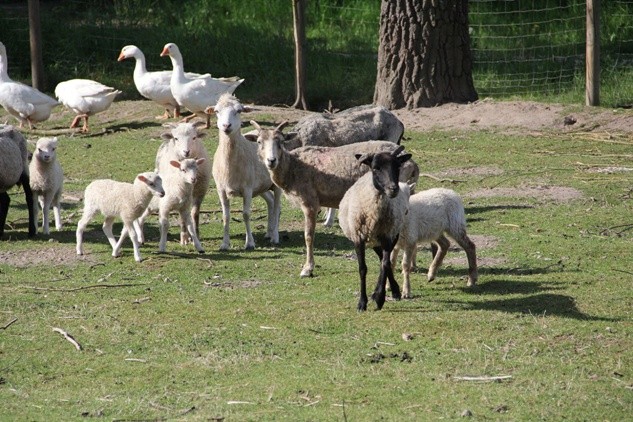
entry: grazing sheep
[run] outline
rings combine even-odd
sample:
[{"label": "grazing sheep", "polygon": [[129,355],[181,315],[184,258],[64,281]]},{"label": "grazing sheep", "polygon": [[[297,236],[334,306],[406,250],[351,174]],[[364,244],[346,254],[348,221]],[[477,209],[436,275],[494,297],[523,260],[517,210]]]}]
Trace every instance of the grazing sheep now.
[{"label": "grazing sheep", "polygon": [[[263,129],[255,121],[250,122],[258,130],[259,157],[266,165],[274,183],[281,188],[289,199],[303,210],[305,226],[306,260],[300,274],[301,278],[311,276],[314,268],[313,243],[317,214],[321,206],[333,208],[337,208],[346,191],[364,174],[368,171],[367,167],[358,165],[355,154],[364,154],[395,151],[399,146],[391,142],[383,141],[371,141],[335,147],[307,146],[288,151],[284,147],[285,137],[281,130],[287,122],[282,123],[274,129]],[[418,166],[411,160],[404,164],[400,174],[401,180],[410,183],[415,183],[419,176]]]},{"label": "grazing sheep", "polygon": [[365,245],[371,245],[381,260],[380,273],[376,287],[371,297],[376,303],[379,311],[385,302],[387,278],[390,284],[393,298],[400,299],[400,290],[393,274],[390,257],[393,249],[398,241],[399,233],[404,225],[408,207],[408,189],[399,189],[399,175],[401,166],[411,158],[411,154],[398,155],[405,148],[401,146],[391,152],[356,154],[357,160],[363,165],[369,166],[371,171],[362,176],[345,194],[340,203],[339,216],[339,223],[346,237],[354,243],[358,261],[360,280],[360,298],[358,304],[358,311],[365,311],[367,307],[366,279],[367,267],[365,260]]},{"label": "grazing sheep", "polygon": [[[179,213],[181,221],[181,244],[184,237],[182,230],[187,231],[196,249],[200,253],[204,253],[204,249],[200,243],[196,233],[191,215],[191,211],[193,199],[193,186],[195,185],[199,166],[203,165],[206,159],[202,158],[198,159],[189,158],[179,161],[173,160],[169,162],[171,169],[162,169],[161,174],[164,183],[166,194],[158,200],[158,204],[154,203],[150,204],[150,208],[158,208],[159,214],[160,237],[159,248],[160,253],[166,251],[167,234],[169,227],[169,216],[170,212],[175,211]],[[140,226],[147,213],[144,213],[138,222]]]},{"label": "grazing sheep", "polygon": [[428,281],[432,281],[448,250],[450,243],[445,234],[454,240],[465,250],[469,265],[467,286],[475,286],[478,276],[475,244],[467,237],[465,210],[459,195],[452,190],[441,188],[435,188],[420,192],[411,196],[409,200],[409,211],[404,226],[401,231],[399,240],[392,254],[392,265],[396,264],[398,253],[401,248],[404,252],[402,270],[404,280],[402,294],[404,298],[410,298],[410,273],[414,267],[417,245],[421,243],[434,242],[438,247],[427,275]]},{"label": "grazing sheep", "polygon": [[[55,137],[51,138],[40,138],[37,142],[33,156],[29,167],[30,173],[30,185],[39,202],[39,208],[42,208],[43,218],[42,229],[44,234],[49,235],[49,211],[52,205],[54,214],[55,226],[58,231],[62,229],[61,210],[60,206],[63,183],[63,171],[56,155],[56,151],[58,143],[58,139]],[[38,222],[38,207],[35,205],[35,218]]]},{"label": "grazing sheep", "polygon": [[[88,224],[98,211],[106,217],[102,228],[113,248],[112,257],[119,257],[123,240],[129,235],[134,246],[134,257],[137,262],[141,261],[138,238],[133,222],[143,213],[153,196],[165,196],[161,178],[156,172],[148,172],[137,175],[132,184],[106,179],[95,180],[89,184],[85,190],[83,215],[78,224],[76,232],[76,251],[78,255],[83,255],[83,234]],[[116,217],[120,217],[124,225],[118,242],[116,241],[112,231],[113,222]]]},{"label": "grazing sheep", "polygon": [[251,111],[250,107],[242,105],[237,98],[229,94],[223,94],[213,109],[217,116],[217,126],[219,130],[219,143],[213,159],[213,174],[222,208],[224,232],[223,241],[219,249],[226,250],[230,248],[229,222],[230,218],[230,198],[240,195],[243,199],[243,218],[246,230],[245,249],[253,249],[255,244],[250,225],[252,196],[261,196],[267,203],[268,224],[266,237],[274,244],[279,244],[279,224],[281,200],[281,189],[274,184],[265,165],[260,162],[257,157],[257,145],[249,141],[241,134],[241,113]]},{"label": "grazing sheep", "polygon": [[[178,161],[189,158],[200,159],[205,159],[198,166],[196,181],[193,185],[191,215],[196,233],[199,237],[199,220],[200,208],[208,189],[211,177],[212,165],[207,151],[202,141],[206,134],[198,129],[204,124],[202,123],[181,123],[177,124],[168,124],[167,127],[172,129],[168,132],[164,133],[160,136],[164,141],[159,148],[156,158],[156,168],[159,173],[170,166],[170,161],[174,160]],[[183,221],[181,219],[181,244],[186,244],[191,242],[191,238],[187,232]]]},{"label": "grazing sheep", "polygon": [[0,237],[2,237],[10,203],[10,199],[7,190],[20,183],[24,190],[29,217],[29,227],[28,231],[29,237],[35,236],[37,231],[35,213],[35,206],[30,185],[27,143],[24,137],[13,126],[7,125],[0,125]]}]

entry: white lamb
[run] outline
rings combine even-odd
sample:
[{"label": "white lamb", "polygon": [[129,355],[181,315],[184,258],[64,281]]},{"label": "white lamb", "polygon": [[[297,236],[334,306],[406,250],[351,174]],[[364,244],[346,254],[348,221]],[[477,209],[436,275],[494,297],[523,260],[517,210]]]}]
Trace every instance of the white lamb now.
[{"label": "white lamb", "polygon": [[[95,180],[88,185],[85,191],[83,215],[78,224],[76,235],[76,250],[78,255],[83,255],[83,234],[88,224],[96,213],[100,212],[105,218],[103,229],[113,249],[112,256],[119,257],[123,240],[129,235],[134,246],[134,257],[137,262],[141,261],[138,238],[133,222],[143,213],[153,196],[164,196],[165,192],[162,186],[162,179],[156,172],[147,172],[136,175],[133,184],[106,179]],[[122,220],[124,226],[117,243],[112,231],[113,221],[118,217]]]},{"label": "white lamb", "polygon": [[217,126],[219,130],[219,143],[213,159],[213,174],[222,208],[224,232],[223,241],[219,249],[224,250],[230,249],[230,233],[229,229],[230,215],[230,198],[240,195],[243,199],[243,218],[246,230],[245,249],[254,249],[255,243],[250,226],[251,204],[253,196],[260,196],[266,201],[268,214],[267,238],[274,244],[279,244],[279,224],[281,201],[281,189],[274,184],[265,165],[259,161],[257,153],[257,145],[246,140],[241,132],[241,113],[251,111],[250,107],[242,105],[237,98],[229,94],[223,94],[218,101],[213,110],[217,116]]},{"label": "white lamb", "polygon": [[398,155],[405,148],[401,146],[394,151],[371,154],[356,155],[359,162],[371,168],[370,172],[362,176],[345,194],[341,200],[339,211],[339,223],[346,237],[354,243],[358,261],[360,280],[360,298],[358,304],[358,311],[365,311],[367,307],[366,279],[367,269],[365,258],[365,245],[371,246],[381,259],[380,276],[371,298],[376,302],[377,308],[381,309],[385,301],[387,278],[390,284],[393,298],[400,299],[400,289],[394,277],[390,258],[401,230],[404,225],[408,207],[409,191],[403,182],[404,190],[399,187],[399,175],[401,166],[411,158],[411,154]]},{"label": "white lamb", "polygon": [[[63,184],[63,171],[56,154],[58,139],[54,137],[52,138],[40,138],[37,142],[33,156],[29,167],[30,175],[30,184],[33,194],[37,196],[40,208],[42,209],[43,217],[42,229],[44,234],[49,235],[49,211],[52,205],[54,214],[55,226],[58,231],[62,229],[61,210],[60,206]],[[38,222],[38,207],[35,208],[36,213],[35,218]]]},{"label": "white lamb", "polygon": [[406,298],[411,297],[410,288],[410,274],[415,264],[416,251],[417,245],[423,243],[434,242],[438,247],[427,273],[428,281],[432,281],[448,250],[450,243],[445,234],[453,239],[463,248],[466,253],[469,265],[467,286],[474,286],[478,278],[476,251],[475,245],[467,235],[465,211],[463,204],[458,194],[452,190],[441,188],[434,188],[417,193],[411,196],[409,202],[409,212],[404,226],[400,234],[399,240],[392,254],[392,264],[395,265],[399,250],[403,249],[402,271],[404,279],[402,295]]},{"label": "white lamb", "polygon": [[[300,273],[301,277],[312,276],[314,268],[314,256],[313,247],[317,213],[321,207],[337,208],[346,191],[364,174],[370,169],[365,166],[360,166],[354,155],[394,151],[401,147],[395,143],[384,141],[370,141],[346,145],[334,148],[330,147],[307,146],[288,151],[283,147],[286,140],[282,130],[286,122],[273,129],[263,129],[255,121],[250,122],[258,130],[259,157],[266,165],[274,183],[282,189],[291,202],[302,209],[305,223],[304,232],[306,248],[306,261]],[[410,159],[403,165],[400,176],[401,180],[410,183],[415,183],[419,176],[418,166]]]},{"label": "white lamb", "polygon": [[10,203],[10,197],[6,191],[19,183],[23,188],[29,216],[28,231],[29,238],[35,236],[37,232],[37,221],[35,215],[35,209],[36,205],[30,185],[27,144],[26,140],[19,131],[10,125],[0,125],[0,237],[2,237]]},{"label": "white lamb", "polygon": [[[158,149],[156,159],[156,170],[159,174],[171,169],[170,161],[179,161],[190,158],[197,159],[205,159],[198,166],[195,183],[193,185],[192,192],[191,215],[196,233],[199,237],[199,222],[200,208],[207,192],[211,177],[211,162],[207,150],[202,141],[206,134],[198,129],[205,124],[200,122],[195,124],[191,123],[166,124],[171,130],[160,135],[164,141]],[[181,244],[188,244],[192,240],[187,231],[185,223],[181,219]],[[157,210],[149,209],[148,213]],[[141,242],[145,242],[143,236]]]},{"label": "white lamb", "polygon": [[[193,187],[196,183],[198,168],[207,160],[203,158],[197,159],[188,158],[180,161],[173,160],[169,162],[170,168],[161,170],[166,193],[158,201],[160,234],[159,251],[165,253],[169,223],[169,216],[170,212],[175,211],[179,213],[182,225],[187,231],[196,249],[200,253],[205,253],[196,233],[191,215],[191,211],[193,199]],[[181,239],[184,237],[181,232]]]}]

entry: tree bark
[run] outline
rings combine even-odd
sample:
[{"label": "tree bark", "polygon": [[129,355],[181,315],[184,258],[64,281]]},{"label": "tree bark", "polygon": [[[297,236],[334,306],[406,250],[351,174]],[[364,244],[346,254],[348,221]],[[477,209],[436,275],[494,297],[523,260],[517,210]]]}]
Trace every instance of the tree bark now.
[{"label": "tree bark", "polygon": [[292,0],[293,4],[294,39],[295,45],[295,67],[296,81],[295,85],[296,91],[296,99],[292,107],[307,110],[307,102],[305,98],[305,60],[304,49],[306,36],[305,25],[305,4],[307,0]]},{"label": "tree bark", "polygon": [[46,89],[45,82],[42,53],[42,43],[40,17],[40,7],[39,0],[28,0],[29,29],[30,37],[31,74],[32,76],[32,86],[37,89],[42,91]]},{"label": "tree bark", "polygon": [[390,109],[406,108],[429,107],[451,102],[465,103],[477,100],[478,96],[474,87],[472,76],[472,57],[471,53],[468,20],[468,0],[383,0],[381,8],[377,77],[374,96],[374,103]]}]

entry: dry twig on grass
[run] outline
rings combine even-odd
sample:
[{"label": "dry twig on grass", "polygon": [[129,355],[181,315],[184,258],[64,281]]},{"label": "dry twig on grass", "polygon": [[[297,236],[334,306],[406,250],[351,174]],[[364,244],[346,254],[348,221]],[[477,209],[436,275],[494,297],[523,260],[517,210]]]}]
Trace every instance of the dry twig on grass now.
[{"label": "dry twig on grass", "polygon": [[0,327],[0,329],[4,330],[6,329],[13,324],[19,319],[15,318],[13,319],[4,325],[5,326]]},{"label": "dry twig on grass", "polygon": [[64,338],[74,345],[74,346],[78,351],[82,351],[82,346],[74,339],[72,335],[69,334],[61,328],[53,327],[53,331],[60,333]]},{"label": "dry twig on grass", "polygon": [[510,375],[504,375],[500,376],[454,376],[453,379],[460,381],[467,381],[486,382],[501,381],[510,379],[513,377]]}]

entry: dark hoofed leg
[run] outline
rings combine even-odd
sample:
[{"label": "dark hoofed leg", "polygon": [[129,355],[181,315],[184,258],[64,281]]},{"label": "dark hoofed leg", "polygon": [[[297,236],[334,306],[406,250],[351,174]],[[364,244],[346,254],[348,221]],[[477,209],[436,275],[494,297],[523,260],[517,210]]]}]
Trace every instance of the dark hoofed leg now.
[{"label": "dark hoofed leg", "polygon": [[357,308],[359,312],[367,310],[367,304],[368,300],[366,290],[366,280],[367,268],[365,258],[365,247],[364,243],[362,244],[355,245],[358,263],[360,279],[360,296]]},{"label": "dark hoofed leg", "polygon": [[[386,273],[384,270],[384,264],[383,266],[382,261],[384,254],[384,250],[380,247],[373,247],[374,251],[377,253],[381,260],[381,268],[380,272],[375,289],[371,297],[376,303],[378,310],[381,310],[385,302],[386,298]],[[398,290],[400,288],[396,287]]]},{"label": "dark hoofed leg", "polygon": [[6,192],[1,192],[0,195],[0,238],[4,232],[4,228],[9,207],[10,203],[10,195]]},{"label": "dark hoofed leg", "polygon": [[28,237],[35,237],[37,233],[37,228],[36,226],[34,204],[35,205],[34,199],[32,191],[30,187],[30,180],[28,174],[23,174],[20,179],[25,195],[26,202],[28,209],[28,216],[29,222]]}]

